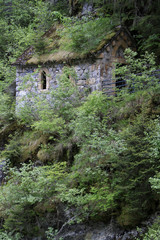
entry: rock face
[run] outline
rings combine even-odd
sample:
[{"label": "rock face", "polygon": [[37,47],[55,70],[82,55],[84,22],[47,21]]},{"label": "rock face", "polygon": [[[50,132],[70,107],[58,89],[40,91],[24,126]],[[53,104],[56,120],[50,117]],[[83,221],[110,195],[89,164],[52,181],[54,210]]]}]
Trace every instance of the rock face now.
[{"label": "rock face", "polygon": [[[137,229],[127,230],[124,229],[119,226],[114,219],[110,219],[112,220],[107,224],[106,224],[102,222],[86,224],[69,225],[54,239],[57,240],[61,240],[59,239],[68,240],[134,240],[138,238],[139,237],[139,233]],[[151,225],[158,218],[160,214],[159,212],[156,212],[156,213],[150,216],[148,220],[143,222],[140,227],[141,229],[141,233],[143,233],[146,231],[147,227]]]},{"label": "rock face", "polygon": [[126,232],[118,227],[115,222],[111,221],[108,225],[106,225],[103,223],[95,223],[87,225],[74,225],[68,226],[64,233],[58,236],[56,239],[57,240],[61,238],[64,240],[123,240],[132,239],[132,238],[137,236],[138,234],[136,230],[133,230],[129,232]]}]

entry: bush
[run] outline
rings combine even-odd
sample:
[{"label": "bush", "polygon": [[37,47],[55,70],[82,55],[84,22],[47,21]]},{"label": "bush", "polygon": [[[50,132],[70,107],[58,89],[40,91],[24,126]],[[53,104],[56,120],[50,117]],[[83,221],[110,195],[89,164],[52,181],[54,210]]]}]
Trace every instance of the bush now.
[{"label": "bush", "polygon": [[0,232],[0,240],[20,240],[22,236],[18,233],[14,235],[16,236],[13,236],[12,233]]},{"label": "bush", "polygon": [[[160,220],[159,218],[152,224],[153,225],[149,227],[147,233],[146,233],[143,235],[142,236],[140,239],[147,240],[159,240],[160,232]],[[138,238],[137,240],[139,240]]]},{"label": "bush", "polygon": [[[66,175],[66,163],[59,163],[52,166],[40,167],[35,167],[31,164],[23,164],[20,169],[12,168],[11,167],[7,175],[8,176],[8,180],[6,184],[0,187],[0,205],[1,215],[4,219],[4,228],[9,231],[14,233],[19,232],[28,236],[32,236],[34,233],[34,231],[40,231],[40,229],[36,229],[38,218],[35,208],[36,204],[46,202],[55,195],[55,189],[57,182],[62,180]],[[54,209],[52,206],[52,212]]]},{"label": "bush", "polygon": [[156,66],[155,55],[152,53],[145,52],[145,54],[138,58],[137,56],[137,52],[135,52],[128,48],[128,49],[125,50],[125,52],[124,56],[126,61],[126,65],[120,67],[119,68],[117,64],[117,67],[115,71],[115,74],[121,76],[121,77],[126,83],[127,88],[123,88],[123,91],[120,91],[120,94],[126,93],[126,92],[130,94],[139,90],[145,90],[143,89],[153,88],[157,85],[159,80],[158,79],[156,75]]},{"label": "bush", "polygon": [[15,107],[13,99],[8,95],[4,93],[1,93],[0,96],[0,125],[2,125],[2,126],[8,123],[9,123],[15,119],[15,114],[14,116],[15,112],[14,114],[15,108],[13,107]]}]

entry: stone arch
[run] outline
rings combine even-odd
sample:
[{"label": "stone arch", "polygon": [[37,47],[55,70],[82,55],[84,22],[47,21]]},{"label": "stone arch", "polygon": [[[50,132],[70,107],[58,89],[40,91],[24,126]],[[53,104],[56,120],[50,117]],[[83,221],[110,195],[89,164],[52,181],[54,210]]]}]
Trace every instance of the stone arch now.
[{"label": "stone arch", "polygon": [[38,89],[44,91],[42,90],[47,90],[49,89],[50,81],[49,72],[47,68],[42,68],[39,73],[39,74]]}]

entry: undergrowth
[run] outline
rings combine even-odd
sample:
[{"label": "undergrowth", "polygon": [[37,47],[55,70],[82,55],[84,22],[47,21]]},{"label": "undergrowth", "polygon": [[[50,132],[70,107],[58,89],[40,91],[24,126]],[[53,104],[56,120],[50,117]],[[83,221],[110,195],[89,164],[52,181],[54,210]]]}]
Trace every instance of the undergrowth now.
[{"label": "undergrowth", "polygon": [[[25,237],[31,238],[39,236],[45,237],[48,227],[52,227],[54,232],[66,224],[90,221],[101,221],[108,222],[113,215],[119,225],[128,228],[135,226],[145,219],[152,212],[158,209],[159,195],[159,179],[160,153],[160,117],[159,98],[160,90],[159,85],[151,86],[144,90],[140,89],[132,94],[125,89],[115,97],[109,99],[101,92],[93,92],[89,96],[79,93],[74,83],[67,77],[70,72],[75,80],[76,76],[73,70],[65,68],[59,82],[59,86],[56,91],[51,92],[53,100],[47,102],[42,94],[42,98],[29,98],[34,103],[19,109],[18,115],[14,117],[22,128],[15,129],[9,137],[8,142],[1,154],[2,161],[7,161],[6,168],[7,177],[3,179],[3,183],[0,187],[0,216],[3,223],[3,229],[14,236],[18,233]],[[28,114],[28,109],[32,114],[32,120]],[[8,116],[4,113],[4,119]],[[3,111],[3,105],[0,109]]]}]

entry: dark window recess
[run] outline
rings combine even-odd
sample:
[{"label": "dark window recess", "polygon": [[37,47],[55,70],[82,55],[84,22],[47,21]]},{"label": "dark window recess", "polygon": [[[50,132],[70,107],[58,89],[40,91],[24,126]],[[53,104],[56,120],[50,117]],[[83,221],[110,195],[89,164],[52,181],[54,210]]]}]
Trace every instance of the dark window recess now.
[{"label": "dark window recess", "polygon": [[42,86],[41,84],[42,88],[42,89],[46,89],[47,85],[46,73],[44,70],[41,74],[41,80]]},{"label": "dark window recess", "polygon": [[121,89],[126,86],[126,81],[120,76],[116,76],[116,88]]},{"label": "dark window recess", "polygon": [[[115,84],[117,89],[121,89],[125,87],[126,86],[126,82],[121,75],[122,74],[118,74],[115,76],[116,80]],[[121,67],[125,65],[126,64],[120,64],[117,66]]]}]

